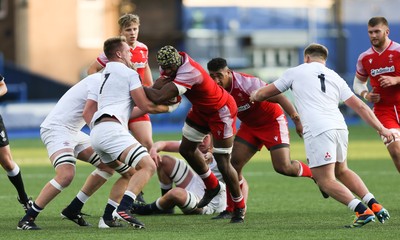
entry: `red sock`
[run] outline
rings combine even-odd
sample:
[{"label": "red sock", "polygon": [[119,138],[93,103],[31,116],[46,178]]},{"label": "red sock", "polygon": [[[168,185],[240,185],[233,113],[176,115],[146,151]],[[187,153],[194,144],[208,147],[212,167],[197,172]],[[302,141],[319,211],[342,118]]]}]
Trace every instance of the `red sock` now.
[{"label": "red sock", "polygon": [[200,175],[206,187],[206,189],[213,189],[217,187],[219,183],[217,178],[216,177],[211,171],[209,168],[208,171],[204,174]]},{"label": "red sock", "polygon": [[237,198],[233,198],[232,196],[232,200],[234,204],[234,208],[236,209],[237,208],[245,208],[245,204],[243,196],[241,196]]},{"label": "red sock", "polygon": [[226,196],[227,202],[226,211],[231,212],[233,212],[234,208],[234,203],[233,201],[229,190],[227,186],[226,189]]},{"label": "red sock", "polygon": [[310,168],[304,163],[300,161],[298,161],[300,164],[302,168],[302,174],[299,176],[303,177],[307,177],[311,178],[312,176],[312,174]]}]

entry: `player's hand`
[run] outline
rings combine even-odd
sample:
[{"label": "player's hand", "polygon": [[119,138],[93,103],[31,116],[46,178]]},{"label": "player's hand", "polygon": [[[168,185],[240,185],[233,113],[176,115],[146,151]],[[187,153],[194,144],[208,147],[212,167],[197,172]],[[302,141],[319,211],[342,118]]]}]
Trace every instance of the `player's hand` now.
[{"label": "player's hand", "polygon": [[162,162],[162,158],[161,157],[157,151],[156,149],[152,148],[151,148],[149,152],[151,158],[152,158],[156,165],[158,167],[161,162]]},{"label": "player's hand", "polygon": [[204,154],[204,159],[207,164],[210,164],[213,160],[213,153],[211,152],[206,152],[208,153]]},{"label": "player's hand", "polygon": [[396,138],[395,134],[388,129],[384,127],[379,131],[378,132],[383,138],[385,144],[387,144],[391,142],[396,140]]},{"label": "player's hand", "polygon": [[381,75],[383,76],[380,76],[378,80],[380,84],[381,87],[384,88],[389,87],[395,85],[399,84],[398,83],[398,78],[396,77],[391,76],[387,76]]},{"label": "player's hand", "polygon": [[172,105],[168,106],[168,112],[172,112],[176,110],[179,106],[181,102],[178,102]]},{"label": "player's hand", "polygon": [[375,103],[379,102],[380,100],[380,94],[374,92],[375,88],[372,89],[372,90],[365,95],[365,99],[370,102]]},{"label": "player's hand", "polygon": [[295,120],[294,122],[295,124],[296,132],[299,136],[301,139],[303,136],[303,127],[301,123],[300,118],[299,120]]}]

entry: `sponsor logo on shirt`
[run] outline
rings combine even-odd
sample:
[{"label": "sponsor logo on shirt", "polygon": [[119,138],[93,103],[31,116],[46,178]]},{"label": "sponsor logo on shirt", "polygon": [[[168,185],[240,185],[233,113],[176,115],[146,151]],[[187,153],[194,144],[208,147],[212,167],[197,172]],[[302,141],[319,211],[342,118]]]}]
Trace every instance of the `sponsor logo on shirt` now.
[{"label": "sponsor logo on shirt", "polygon": [[386,73],[395,72],[395,66],[389,66],[391,67],[387,67],[375,69],[371,69],[371,73],[370,75],[374,77],[375,76]]},{"label": "sponsor logo on shirt", "polygon": [[249,103],[245,103],[247,104],[238,107],[238,112],[244,111],[250,108],[250,104]]},{"label": "sponsor logo on shirt", "polygon": [[133,64],[136,69],[141,68],[145,68],[146,64],[145,62],[134,62]]}]

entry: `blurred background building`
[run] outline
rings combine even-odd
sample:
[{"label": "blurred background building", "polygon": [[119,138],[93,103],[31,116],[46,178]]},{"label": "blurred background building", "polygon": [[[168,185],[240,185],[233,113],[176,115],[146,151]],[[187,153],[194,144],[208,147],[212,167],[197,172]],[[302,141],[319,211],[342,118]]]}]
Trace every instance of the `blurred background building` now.
[{"label": "blurred background building", "polygon": [[[274,80],[286,69],[302,62],[302,51],[310,42],[318,42],[327,46],[331,52],[327,65],[337,71],[351,84],[354,76],[355,66],[358,55],[370,46],[367,31],[367,21],[373,16],[384,16],[388,19],[391,30],[390,38],[400,42],[400,16],[397,12],[400,0],[251,0],[244,1],[234,0],[73,0],[67,1],[55,0],[0,0],[0,73],[6,76],[10,91],[2,100],[0,112],[11,129],[32,128],[37,127],[57,99],[72,85],[85,76],[86,69],[102,50],[103,40],[119,34],[117,19],[126,12],[138,14],[141,19],[139,39],[149,47],[150,64],[156,79],[158,71],[154,56],[160,47],[167,44],[173,45],[180,50],[185,51],[204,66],[212,57],[225,57],[231,68],[253,74],[268,82]],[[172,114],[152,117],[156,126],[166,121],[180,125],[184,119],[184,115],[189,105],[183,103],[182,110]]]}]

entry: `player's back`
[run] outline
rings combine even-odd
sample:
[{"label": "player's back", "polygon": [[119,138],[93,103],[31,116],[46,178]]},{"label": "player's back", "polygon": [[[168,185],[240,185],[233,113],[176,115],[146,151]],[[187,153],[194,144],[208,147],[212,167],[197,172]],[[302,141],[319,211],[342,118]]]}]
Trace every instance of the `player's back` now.
[{"label": "player's back", "polygon": [[41,127],[50,129],[56,127],[66,127],[72,130],[76,131],[80,131],[85,124],[85,122],[82,116],[83,110],[87,100],[89,85],[96,85],[100,83],[101,77],[101,73],[97,73],[90,75],[85,78],[70,88],[59,100],[43,122],[42,121]]},{"label": "player's back", "polygon": [[297,67],[287,70],[274,84],[279,90],[283,90],[291,89],[295,100],[295,104],[299,112],[304,129],[304,132],[311,132],[314,136],[331,129],[347,129],[343,116],[338,107],[339,103],[346,100],[353,95],[346,82],[336,73],[332,70],[328,68],[322,63],[313,62],[303,64]]},{"label": "player's back", "polygon": [[175,77],[174,82],[189,89],[186,91],[185,95],[192,104],[194,109],[204,112],[214,112],[218,110],[224,106],[230,97],[228,92],[216,83],[215,82],[204,69],[201,65],[196,62],[185,53],[179,53],[183,56],[184,60],[183,64],[179,68]]},{"label": "player's back", "polygon": [[101,116],[104,114],[115,116],[123,126],[127,128],[130,114],[133,107],[133,102],[130,93],[130,91],[142,86],[139,78],[137,72],[129,68],[125,65],[119,62],[108,62],[102,74],[102,80],[99,91],[98,98],[98,110],[93,117],[92,122],[96,121]]}]

